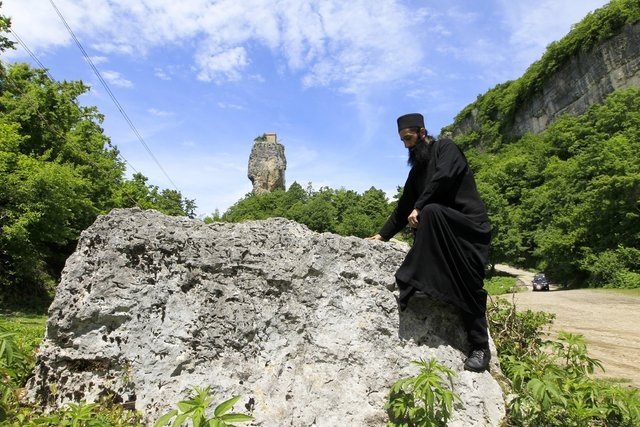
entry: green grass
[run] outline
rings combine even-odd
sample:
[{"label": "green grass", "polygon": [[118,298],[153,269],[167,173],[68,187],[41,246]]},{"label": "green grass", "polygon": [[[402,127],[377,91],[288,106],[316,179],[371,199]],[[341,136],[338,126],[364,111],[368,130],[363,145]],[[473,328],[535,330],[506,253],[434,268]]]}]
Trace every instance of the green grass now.
[{"label": "green grass", "polygon": [[20,343],[25,349],[35,350],[44,337],[47,315],[41,314],[30,314],[19,312],[13,312],[8,314],[6,313],[0,314],[0,326],[8,332],[16,333]]},{"label": "green grass", "polygon": [[488,293],[490,295],[500,295],[509,293],[513,293],[515,291],[519,293],[520,289],[516,287],[517,283],[517,279],[515,277],[501,276],[494,276],[488,279],[485,279],[485,283],[484,288]]}]

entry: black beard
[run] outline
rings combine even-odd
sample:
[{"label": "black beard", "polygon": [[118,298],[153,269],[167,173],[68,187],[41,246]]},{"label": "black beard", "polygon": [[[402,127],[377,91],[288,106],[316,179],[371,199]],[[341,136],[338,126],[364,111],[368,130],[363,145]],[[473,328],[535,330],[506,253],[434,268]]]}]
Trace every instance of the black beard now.
[{"label": "black beard", "polygon": [[424,139],[420,139],[413,148],[410,148],[409,151],[408,164],[412,167],[419,165],[426,165],[430,157],[431,153],[431,144],[428,144]]}]

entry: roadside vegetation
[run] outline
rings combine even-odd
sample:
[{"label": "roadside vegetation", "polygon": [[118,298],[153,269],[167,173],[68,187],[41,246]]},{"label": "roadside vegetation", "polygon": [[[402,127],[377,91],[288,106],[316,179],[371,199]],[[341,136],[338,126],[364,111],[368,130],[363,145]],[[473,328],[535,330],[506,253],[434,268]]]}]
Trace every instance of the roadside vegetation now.
[{"label": "roadside vegetation", "polygon": [[553,314],[529,311],[517,312],[515,306],[503,299],[498,299],[489,307],[490,329],[496,346],[501,367],[508,380],[507,389],[513,396],[507,403],[507,426],[626,426],[630,427],[640,425],[640,390],[596,379],[592,375],[596,370],[603,369],[599,361],[589,357],[584,336],[561,331],[556,339],[550,339],[544,331],[553,320]]},{"label": "roadside vegetation", "polygon": [[521,287],[518,287],[518,281],[516,278],[509,276],[500,276],[496,275],[485,279],[484,288],[489,295],[502,295],[502,294],[519,292],[527,290]]}]

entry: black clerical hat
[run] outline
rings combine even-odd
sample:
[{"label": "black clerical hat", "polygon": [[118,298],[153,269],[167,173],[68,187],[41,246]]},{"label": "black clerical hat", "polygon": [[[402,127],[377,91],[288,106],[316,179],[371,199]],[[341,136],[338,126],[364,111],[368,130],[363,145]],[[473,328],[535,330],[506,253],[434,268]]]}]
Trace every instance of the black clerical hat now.
[{"label": "black clerical hat", "polygon": [[398,131],[399,131],[405,128],[414,127],[424,128],[424,119],[421,113],[411,113],[407,114],[398,117],[397,121],[398,127]]}]

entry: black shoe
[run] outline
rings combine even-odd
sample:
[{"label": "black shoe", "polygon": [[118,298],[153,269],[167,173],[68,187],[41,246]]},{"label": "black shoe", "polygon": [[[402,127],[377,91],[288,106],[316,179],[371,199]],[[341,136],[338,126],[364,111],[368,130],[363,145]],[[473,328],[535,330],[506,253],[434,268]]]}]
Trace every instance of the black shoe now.
[{"label": "black shoe", "polygon": [[466,360],[464,364],[464,369],[469,371],[478,372],[482,372],[488,369],[489,364],[491,356],[489,348],[474,349]]},{"label": "black shoe", "polygon": [[408,305],[408,300],[401,299],[395,296],[398,307],[398,308],[400,312],[404,312],[406,309]]},{"label": "black shoe", "polygon": [[416,290],[413,295],[413,297],[418,298],[427,298],[430,296],[424,292],[420,290]]}]

